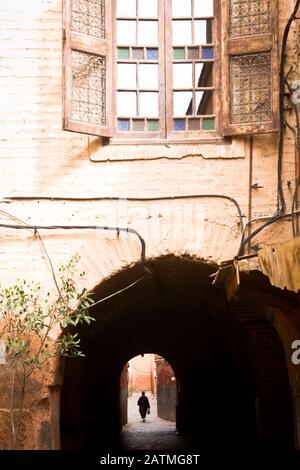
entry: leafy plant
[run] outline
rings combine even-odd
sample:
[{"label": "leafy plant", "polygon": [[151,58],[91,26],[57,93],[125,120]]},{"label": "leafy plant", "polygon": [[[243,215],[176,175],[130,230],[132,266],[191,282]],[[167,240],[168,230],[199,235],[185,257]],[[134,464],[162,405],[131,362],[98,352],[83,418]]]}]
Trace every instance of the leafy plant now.
[{"label": "leafy plant", "polygon": [[[15,285],[0,290],[0,339],[4,341],[6,346],[6,361],[10,377],[10,419],[13,443],[11,448],[16,449],[23,412],[24,401],[28,379],[35,371],[39,371],[48,360],[59,355],[71,357],[83,356],[80,346],[80,340],[77,333],[63,333],[55,340],[50,338],[50,332],[59,327],[61,331],[70,326],[76,326],[82,323],[90,324],[95,319],[89,315],[89,309],[93,302],[86,288],[80,289],[74,279],[75,272],[80,259],[79,255],[74,255],[66,265],[62,265],[59,269],[59,280],[56,279],[57,293],[54,297],[48,292],[44,294],[41,284],[24,280],[18,280]],[[18,381],[20,389],[18,413],[14,413]],[[80,272],[80,277],[85,278],[85,272]]]}]

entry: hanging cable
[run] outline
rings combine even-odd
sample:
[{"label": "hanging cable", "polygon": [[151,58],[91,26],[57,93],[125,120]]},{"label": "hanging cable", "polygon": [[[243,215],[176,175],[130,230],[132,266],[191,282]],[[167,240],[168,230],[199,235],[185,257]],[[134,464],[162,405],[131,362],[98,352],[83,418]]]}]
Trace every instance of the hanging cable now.
[{"label": "hanging cable", "polygon": [[[286,53],[287,43],[291,26],[296,17],[300,4],[300,0],[297,0],[293,11],[286,24],[284,31],[281,50],[280,71],[280,83],[279,106],[279,114],[280,124],[279,135],[278,154],[277,175],[278,179],[277,184],[277,209],[274,215],[273,215],[263,224],[251,233],[249,235],[246,239],[242,241],[238,252],[238,256],[242,256],[246,245],[259,233],[266,228],[281,219],[286,217],[284,215],[286,209],[286,205],[282,182],[282,166],[283,158],[284,136],[284,126],[285,122],[284,109],[285,83],[285,73]],[[247,226],[249,226],[249,220]]]},{"label": "hanging cable", "polygon": [[[244,248],[255,235],[272,224],[279,220],[282,220],[300,214],[300,210],[299,210],[297,211],[296,211],[284,214],[278,217],[277,217],[275,221],[273,216],[265,216],[254,218],[247,222],[247,224],[245,225],[243,233],[241,242],[237,256],[240,257],[243,255]],[[246,231],[249,225],[253,224],[253,223],[258,221],[262,221],[265,220],[267,221],[261,226],[253,232],[245,239],[244,239]]]},{"label": "hanging cable", "polygon": [[239,203],[232,197],[227,195],[219,194],[192,194],[190,195],[162,196],[158,197],[122,197],[96,196],[84,197],[70,196],[71,197],[60,196],[10,196],[12,197],[6,196],[0,199],[3,201],[32,201],[36,200],[65,201],[77,201],[81,202],[86,201],[119,201],[140,202],[144,202],[172,200],[209,198],[222,199],[227,200],[234,204],[237,210],[239,218],[240,228],[242,233],[244,225],[243,219],[243,215]]},{"label": "hanging cable", "polygon": [[127,227],[112,227],[108,226],[88,225],[49,225],[45,226],[41,225],[32,225],[28,224],[24,226],[25,225],[13,224],[0,224],[0,228],[7,228],[19,230],[26,230],[31,229],[35,231],[40,230],[60,230],[58,229],[67,230],[95,230],[114,231],[118,233],[123,232],[132,234],[138,237],[141,245],[141,263],[145,271],[149,272],[149,269],[145,265],[146,246],[145,241],[139,233],[134,229]]}]

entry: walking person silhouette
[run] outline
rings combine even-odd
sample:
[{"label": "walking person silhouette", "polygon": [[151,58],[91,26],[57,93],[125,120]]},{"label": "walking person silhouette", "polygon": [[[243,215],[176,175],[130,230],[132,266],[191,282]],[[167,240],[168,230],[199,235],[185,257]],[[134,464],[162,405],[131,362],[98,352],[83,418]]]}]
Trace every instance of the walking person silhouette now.
[{"label": "walking person silhouette", "polygon": [[143,391],[142,390],[142,394],[138,400],[137,404],[139,407],[139,411],[143,422],[145,422],[145,419],[147,411],[148,411],[148,415],[150,412],[150,404],[148,399],[145,395],[145,392]]}]

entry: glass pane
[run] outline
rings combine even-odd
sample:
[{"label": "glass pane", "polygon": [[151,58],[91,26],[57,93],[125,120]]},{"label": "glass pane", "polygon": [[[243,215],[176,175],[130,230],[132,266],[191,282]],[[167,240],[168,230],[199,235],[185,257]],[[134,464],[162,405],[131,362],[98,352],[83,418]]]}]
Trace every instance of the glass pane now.
[{"label": "glass pane", "polygon": [[[157,18],[158,16],[158,7],[157,0],[139,0],[139,17],[152,18]],[[123,1],[125,0],[121,0],[125,3],[128,3]]]},{"label": "glass pane", "polygon": [[196,94],[196,114],[199,115],[209,115],[213,114],[213,95],[212,91],[197,91]]},{"label": "glass pane", "polygon": [[145,124],[143,119],[139,120],[133,120],[132,123],[132,130],[135,131],[144,131]]},{"label": "glass pane", "polygon": [[151,48],[147,48],[147,60],[158,60],[158,49]]},{"label": "glass pane", "polygon": [[195,87],[208,87],[212,86],[212,77],[213,63],[196,63],[195,66],[195,78],[196,84],[195,82]]},{"label": "glass pane", "polygon": [[130,129],[130,123],[129,119],[118,119],[118,130],[121,131],[129,131]]},{"label": "glass pane", "polygon": [[158,93],[154,92],[141,92],[140,95],[140,115],[146,117],[158,117]]},{"label": "glass pane", "polygon": [[173,114],[174,116],[178,116],[191,115],[192,113],[192,92],[174,92],[173,95]]},{"label": "glass pane", "polygon": [[159,121],[157,120],[149,120],[148,118],[147,123],[147,127],[148,131],[158,131],[159,129]]},{"label": "glass pane", "polygon": [[120,45],[125,44],[123,45],[128,45],[135,44],[136,42],[136,21],[132,21],[124,20],[126,21],[118,20],[117,23],[117,44]]},{"label": "glass pane", "polygon": [[132,51],[132,58],[136,60],[143,59],[144,59],[144,49],[142,48],[133,48]]},{"label": "glass pane", "polygon": [[176,60],[185,59],[185,49],[183,48],[173,48],[173,58]]},{"label": "glass pane", "polygon": [[214,48],[212,47],[208,47],[206,48],[202,48],[202,59],[214,59]]},{"label": "glass pane", "polygon": [[185,119],[174,119],[174,130],[177,131],[184,131],[185,129]]},{"label": "glass pane", "polygon": [[118,92],[117,95],[117,110],[118,116],[136,116],[136,93],[134,92]]},{"label": "glass pane", "polygon": [[188,122],[188,129],[191,130],[200,130],[200,119],[189,119]]},{"label": "glass pane", "polygon": [[199,51],[199,47],[189,47],[188,50],[188,58],[191,59],[198,59],[200,58]]},{"label": "glass pane", "polygon": [[117,17],[136,17],[136,0],[126,0],[126,2],[123,0],[117,0]]},{"label": "glass pane", "polygon": [[196,20],[195,23],[195,44],[208,44],[212,43],[212,21],[210,20]]},{"label": "glass pane", "polygon": [[158,87],[158,65],[152,64],[141,64],[139,68],[139,85],[140,89],[157,89]]},{"label": "glass pane", "polygon": [[129,59],[129,48],[118,48],[117,52],[118,58],[119,59]]},{"label": "glass pane", "polygon": [[173,45],[188,45],[192,43],[192,22],[190,21],[179,20],[175,20],[171,23],[173,23]]},{"label": "glass pane", "polygon": [[136,89],[136,65],[132,64],[118,64],[117,69],[117,84],[118,88],[132,89]]},{"label": "glass pane", "polygon": [[213,0],[194,0],[194,16],[199,17],[213,16]]},{"label": "glass pane", "polygon": [[158,22],[156,21],[139,21],[138,40],[138,44],[141,45],[158,45]]},{"label": "glass pane", "polygon": [[192,64],[174,64],[173,67],[173,88],[191,88],[193,87],[192,70]]},{"label": "glass pane", "polygon": [[172,16],[175,17],[187,17],[191,16],[191,0],[172,0]]},{"label": "glass pane", "polygon": [[214,130],[215,128],[215,119],[213,118],[209,118],[211,119],[203,119],[203,130]]}]

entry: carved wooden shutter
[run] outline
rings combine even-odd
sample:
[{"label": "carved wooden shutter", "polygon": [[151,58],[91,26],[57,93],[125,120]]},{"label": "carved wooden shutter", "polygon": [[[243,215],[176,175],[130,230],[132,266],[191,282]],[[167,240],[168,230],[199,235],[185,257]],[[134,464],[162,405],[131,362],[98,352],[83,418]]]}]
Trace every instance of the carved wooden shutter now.
[{"label": "carved wooden shutter", "polygon": [[278,55],[278,25],[277,0],[222,0],[222,76],[223,84],[221,92],[223,128],[223,135],[230,135],[264,133],[278,130],[279,108],[279,78]]},{"label": "carved wooden shutter", "polygon": [[111,1],[103,0],[64,0],[64,118],[63,126],[65,130],[101,136],[109,136],[111,125],[111,51],[110,47],[111,35]]}]

